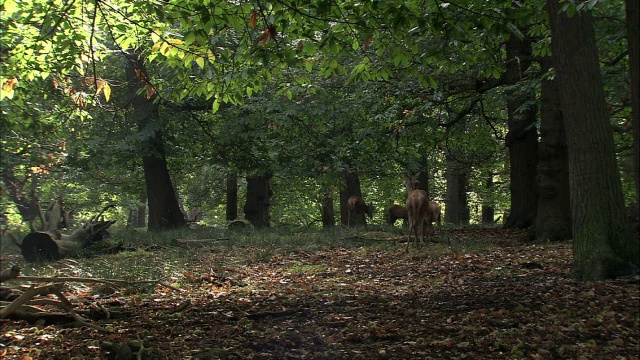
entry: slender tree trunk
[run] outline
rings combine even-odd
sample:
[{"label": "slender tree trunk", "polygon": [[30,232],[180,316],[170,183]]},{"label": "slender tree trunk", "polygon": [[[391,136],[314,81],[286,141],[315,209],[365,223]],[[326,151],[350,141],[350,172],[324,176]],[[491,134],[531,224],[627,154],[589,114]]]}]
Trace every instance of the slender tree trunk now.
[{"label": "slender tree trunk", "polygon": [[[513,95],[507,103],[508,115],[508,132],[505,142],[509,150],[510,168],[511,212],[504,226],[510,228],[527,228],[534,223],[536,214],[537,198],[535,187],[535,181],[537,161],[537,133],[535,128],[537,107],[534,101],[535,97],[533,90],[522,90]],[[506,49],[508,62],[505,75],[506,84],[514,85],[523,79],[525,73],[531,64],[531,44],[527,39],[521,40],[512,34],[506,45]]]},{"label": "slender tree trunk", "polygon": [[246,178],[247,184],[247,188],[246,201],[244,207],[245,218],[256,228],[263,228],[270,227],[270,200],[273,193],[271,187],[271,181],[272,175],[265,175],[261,176],[252,176]]},{"label": "slender tree trunk", "polygon": [[467,171],[454,160],[450,158],[447,160],[446,183],[447,185],[445,203],[445,211],[444,222],[457,225],[460,224],[464,225],[469,224],[470,216],[470,210],[468,206],[467,193],[468,184],[467,175]]},{"label": "slender tree trunk", "polygon": [[155,94],[147,99],[146,92],[138,93],[141,88],[149,89],[148,76],[144,65],[137,52],[128,53],[125,63],[125,73],[128,83],[130,102],[132,109],[126,114],[136,121],[138,127],[141,132],[148,131],[149,135],[146,142],[142,160],[143,164],[149,209],[148,230],[161,230],[182,227],[186,226],[186,221],[180,209],[174,188],[169,173],[164,151],[164,143],[159,124],[158,106],[154,102]]},{"label": "slender tree trunk", "polygon": [[634,272],[640,264],[640,244],[638,238],[632,236],[630,226],[626,219],[623,194],[615,154],[615,149],[601,77],[592,19],[590,12],[580,12],[569,18],[566,13],[560,11],[562,4],[557,0],[547,0],[551,27],[553,60],[559,82],[567,143],[570,181],[570,194],[573,224],[574,250],[573,277],[579,280],[596,280],[610,278]]},{"label": "slender tree trunk", "polygon": [[332,193],[327,193],[322,196],[320,200],[321,206],[321,216],[323,227],[324,229],[333,228],[335,224],[334,199]]},{"label": "slender tree trunk", "polygon": [[[351,222],[350,226],[357,226],[366,225],[365,213],[361,212],[355,212],[349,216],[348,198],[352,196],[358,196],[362,197],[362,195],[359,178],[357,171],[352,171],[344,170],[342,175],[345,187],[340,193],[341,224],[348,227],[349,217]],[[364,198],[365,203],[368,201]]]},{"label": "slender tree trunk", "polygon": [[231,221],[236,219],[238,215],[238,195],[237,174],[233,172],[227,173],[226,186],[226,220]]},{"label": "slender tree trunk", "polygon": [[[540,114],[541,118],[539,152],[539,159],[537,172],[538,212],[536,217],[535,238],[544,241],[548,240],[557,241],[569,240],[571,236],[571,219],[567,149],[562,111],[560,101],[560,95],[557,90],[557,81],[549,79],[542,80]],[[545,57],[541,63],[543,71],[548,71],[552,66],[552,61],[550,57]]]},{"label": "slender tree trunk", "polygon": [[634,165],[636,192],[636,206],[640,206],[640,1],[636,0],[626,0],[626,11],[629,51],[629,58],[631,94],[632,116],[632,129],[634,153]]},{"label": "slender tree trunk", "polygon": [[[495,224],[495,209],[493,203],[493,198],[489,199],[484,199],[481,208],[481,220],[483,224]],[[486,177],[485,185],[487,193],[492,192],[494,187],[493,178],[494,176],[490,175]]]},{"label": "slender tree trunk", "polygon": [[146,216],[147,202],[147,196],[146,192],[142,192],[140,195],[140,199],[136,215],[137,215],[135,226],[141,228],[146,226],[146,222],[147,214]]}]

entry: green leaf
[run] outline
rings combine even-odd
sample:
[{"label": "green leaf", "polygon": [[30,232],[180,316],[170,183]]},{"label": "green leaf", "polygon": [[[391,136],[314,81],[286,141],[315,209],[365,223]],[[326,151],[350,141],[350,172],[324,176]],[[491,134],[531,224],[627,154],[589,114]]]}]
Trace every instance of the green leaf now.
[{"label": "green leaf", "polygon": [[196,63],[200,68],[204,68],[205,60],[204,58],[200,57],[199,57],[195,59]]},{"label": "green leaf", "polygon": [[193,43],[194,43],[196,37],[194,32],[188,32],[184,39],[184,42],[186,46],[190,45]]},{"label": "green leaf", "polygon": [[213,113],[216,113],[219,109],[220,104],[218,96],[216,94],[216,98],[213,103],[212,110]]}]

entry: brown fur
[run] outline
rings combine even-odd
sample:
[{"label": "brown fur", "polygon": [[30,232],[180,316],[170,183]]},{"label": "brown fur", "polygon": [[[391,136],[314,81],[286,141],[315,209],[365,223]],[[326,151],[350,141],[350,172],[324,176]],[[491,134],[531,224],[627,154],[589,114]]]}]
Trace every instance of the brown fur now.
[{"label": "brown fur", "polygon": [[435,222],[437,223],[439,228],[441,227],[441,205],[434,201],[429,201],[429,212],[430,214],[431,222]]},{"label": "brown fur", "polygon": [[424,241],[426,227],[431,228],[431,217],[429,211],[429,201],[427,192],[423,190],[413,190],[408,196],[406,204],[408,214],[409,230],[409,235],[407,245],[407,250],[410,243],[412,233],[415,233],[416,245],[419,246],[420,242]]},{"label": "brown fur", "polygon": [[402,219],[405,221],[409,220],[408,219],[408,215],[406,207],[399,205],[393,205],[388,209],[389,221],[389,225],[393,226],[398,219]]},{"label": "brown fur", "polygon": [[352,214],[358,212],[363,212],[368,215],[371,220],[372,218],[372,207],[364,202],[362,198],[358,196],[351,196],[348,200],[348,226],[352,225],[350,219]]}]

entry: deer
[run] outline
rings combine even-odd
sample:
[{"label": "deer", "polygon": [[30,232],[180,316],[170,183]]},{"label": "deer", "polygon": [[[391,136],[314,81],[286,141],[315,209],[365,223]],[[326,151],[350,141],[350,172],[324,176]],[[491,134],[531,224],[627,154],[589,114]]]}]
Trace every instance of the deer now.
[{"label": "deer", "polygon": [[402,219],[406,222],[408,219],[407,211],[406,207],[399,205],[394,204],[388,209],[389,221],[389,225],[394,226],[396,221],[399,219]]},{"label": "deer", "polygon": [[373,210],[371,206],[365,203],[363,199],[359,196],[352,196],[348,198],[348,227],[350,227],[351,223],[350,221],[352,213],[358,213],[362,212],[368,215],[371,220],[372,218],[372,214]]},{"label": "deer", "polygon": [[429,209],[429,204],[428,193],[423,190],[414,190],[409,193],[406,203],[406,206],[408,215],[409,229],[409,235],[406,249],[407,251],[411,241],[412,234],[415,234],[416,242],[416,246],[419,247],[421,241],[424,241],[426,227],[431,228],[431,217]]},{"label": "deer", "polygon": [[429,212],[431,219],[432,222],[436,222],[438,226],[439,230],[441,227],[441,208],[440,204],[434,201],[429,201]]}]

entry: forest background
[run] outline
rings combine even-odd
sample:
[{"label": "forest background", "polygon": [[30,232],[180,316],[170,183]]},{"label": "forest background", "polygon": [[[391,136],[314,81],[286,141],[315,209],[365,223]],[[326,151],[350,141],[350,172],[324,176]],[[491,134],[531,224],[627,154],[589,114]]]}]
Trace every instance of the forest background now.
[{"label": "forest background", "polygon": [[[431,198],[443,204],[445,224],[504,222],[505,227],[532,229],[528,237],[545,240],[578,239],[576,250],[598,243],[606,248],[605,270],[593,264],[592,253],[573,255],[589,264],[575,268],[577,278],[607,278],[638,265],[637,241],[632,238],[626,208],[638,203],[637,86],[637,49],[627,37],[638,35],[635,2],[595,1],[534,2],[461,0],[457,1],[276,2],[97,1],[93,2],[5,1],[2,6],[2,196],[3,229],[23,232],[37,219],[36,200],[63,202],[68,215],[81,220],[109,203],[118,205],[105,214],[121,225],[159,230],[179,228],[196,219],[203,225],[221,226],[240,216],[259,228],[281,224],[333,227],[338,209],[341,224],[346,224],[348,196],[361,195],[376,209],[373,223],[383,223],[387,207],[407,198],[402,175],[416,176]],[[571,69],[580,69],[586,80],[572,77]],[[241,215],[237,212],[237,199],[245,200]],[[577,36],[563,38],[577,25]]]}]

